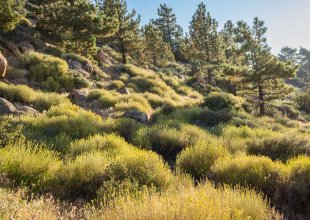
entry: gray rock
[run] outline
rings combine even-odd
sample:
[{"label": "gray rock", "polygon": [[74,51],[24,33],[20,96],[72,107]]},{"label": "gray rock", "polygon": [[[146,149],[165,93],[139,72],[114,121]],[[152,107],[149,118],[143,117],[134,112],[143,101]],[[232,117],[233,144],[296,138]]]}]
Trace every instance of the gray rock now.
[{"label": "gray rock", "polygon": [[143,123],[147,123],[149,119],[149,115],[145,113],[141,112],[137,110],[130,110],[126,112],[123,115],[123,117],[135,119],[136,120]]},{"label": "gray rock", "polygon": [[75,89],[69,94],[68,98],[69,96],[69,99],[75,103],[81,104],[82,103],[86,102],[86,97],[85,93],[79,90]]},{"label": "gray rock", "polygon": [[99,50],[97,54],[97,60],[102,63],[104,64],[111,65],[112,65],[112,62],[110,60],[109,55],[102,50]]},{"label": "gray rock", "polygon": [[83,70],[83,66],[80,62],[70,59],[69,58],[68,64],[70,69],[81,70]]},{"label": "gray rock", "polygon": [[10,102],[7,100],[3,98],[0,98],[0,115],[13,114],[15,114],[17,110],[15,106]]},{"label": "gray rock", "polygon": [[0,53],[0,77],[4,78],[5,77],[8,65],[6,58]]},{"label": "gray rock", "polygon": [[123,87],[119,89],[118,92],[122,94],[130,94],[130,92],[128,88],[127,87]]},{"label": "gray rock", "polygon": [[19,43],[19,48],[22,53],[24,53],[28,51],[33,51],[36,49],[28,42],[27,41]]},{"label": "gray rock", "polygon": [[91,63],[87,63],[83,66],[83,70],[89,73],[93,73],[94,70],[92,64]]},{"label": "gray rock", "polygon": [[17,114],[19,115],[24,114],[26,114],[34,116],[39,116],[40,114],[40,112],[33,108],[29,106],[20,104],[21,103],[15,103],[15,106],[17,110]]}]

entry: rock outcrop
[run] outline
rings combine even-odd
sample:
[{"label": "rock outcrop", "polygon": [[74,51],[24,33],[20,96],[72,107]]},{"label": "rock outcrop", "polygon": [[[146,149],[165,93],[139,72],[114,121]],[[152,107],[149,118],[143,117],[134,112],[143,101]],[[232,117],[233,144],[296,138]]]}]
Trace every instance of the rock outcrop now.
[{"label": "rock outcrop", "polygon": [[4,78],[5,77],[8,65],[6,58],[0,53],[0,78]]},{"label": "rock outcrop", "polygon": [[13,114],[15,114],[17,110],[15,106],[10,102],[7,100],[3,98],[0,98],[0,115]]},{"label": "rock outcrop", "polygon": [[149,119],[149,115],[145,113],[141,112],[137,110],[130,110],[126,112],[123,115],[123,117],[135,119],[136,120],[143,123],[147,123]]}]

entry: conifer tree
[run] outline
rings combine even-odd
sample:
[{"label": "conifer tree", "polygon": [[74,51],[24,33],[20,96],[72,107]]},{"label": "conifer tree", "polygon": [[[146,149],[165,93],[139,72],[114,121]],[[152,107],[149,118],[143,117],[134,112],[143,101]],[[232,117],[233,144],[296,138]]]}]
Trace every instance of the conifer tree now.
[{"label": "conifer tree", "polygon": [[140,21],[140,16],[136,16],[136,12],[133,10],[130,12],[128,12],[126,0],[105,0],[102,5],[104,11],[107,16],[116,16],[119,25],[117,30],[115,34],[109,39],[112,43],[122,54],[122,60],[123,64],[127,64],[127,56],[138,52],[141,48],[142,39],[139,27]]},{"label": "conifer tree", "polygon": [[152,24],[148,24],[143,28],[144,42],[144,46],[143,55],[146,60],[147,63],[151,63],[155,66],[163,66],[169,62],[173,62],[174,60],[174,56],[171,50],[171,48],[169,44],[163,41],[163,35],[161,31],[153,25]]},{"label": "conifer tree", "polygon": [[205,3],[198,4],[197,10],[194,15],[190,24],[189,31],[190,36],[189,37],[187,48],[187,56],[191,59],[195,61],[200,67],[202,71],[207,73],[207,81],[210,85],[214,72],[217,71],[224,58],[224,53],[222,41],[221,37],[217,31],[218,24],[216,20],[211,17],[210,13],[207,12]]},{"label": "conifer tree", "polygon": [[24,16],[25,14],[24,4],[26,3],[22,0],[18,1],[14,0],[0,0],[0,31],[12,31]]},{"label": "conifer tree", "polygon": [[244,85],[244,94],[254,95],[259,105],[259,115],[261,116],[265,115],[265,106],[266,102],[289,92],[290,90],[284,83],[284,79],[293,77],[298,67],[293,65],[289,62],[287,63],[281,61],[270,53],[270,48],[268,47],[267,40],[265,36],[267,29],[264,25],[264,22],[255,17],[252,29],[244,21],[238,22],[237,33],[237,40],[239,47],[245,55],[246,59],[244,64],[246,68],[240,71],[240,76]]},{"label": "conifer tree", "polygon": [[160,6],[158,9],[158,16],[160,17],[153,21],[157,28],[162,31],[163,35],[163,40],[168,43],[169,43],[172,50],[176,57],[176,58],[180,58],[181,57],[180,46],[181,41],[183,37],[183,31],[180,25],[177,24],[177,20],[176,16],[173,12],[172,8],[169,7],[165,4],[160,4]]},{"label": "conifer tree", "polygon": [[37,3],[39,7],[38,14],[38,20],[37,29],[49,40],[64,47],[69,51],[73,51],[87,56],[90,53],[94,53],[96,48],[96,42],[98,38],[107,37],[115,33],[117,27],[115,19],[108,17],[94,5],[90,1],[86,0],[65,1],[63,0],[51,0],[44,3]]}]

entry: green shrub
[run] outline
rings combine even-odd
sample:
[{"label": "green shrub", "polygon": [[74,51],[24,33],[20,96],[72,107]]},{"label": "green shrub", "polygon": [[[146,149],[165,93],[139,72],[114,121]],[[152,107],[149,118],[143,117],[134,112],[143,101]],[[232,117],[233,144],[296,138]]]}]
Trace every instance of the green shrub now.
[{"label": "green shrub", "polygon": [[50,107],[66,103],[70,103],[69,99],[68,99],[64,96],[60,95],[56,93],[50,93],[42,92],[38,90],[34,90],[27,86],[23,85],[9,85],[2,82],[0,82],[0,95],[6,99],[7,99],[12,102],[20,102],[25,104],[35,106],[33,107],[40,111],[47,110],[50,108]]},{"label": "green shrub", "polygon": [[150,127],[144,127],[138,130],[134,136],[132,141],[134,145],[139,146],[142,148],[152,150],[160,154],[168,159],[174,159],[178,153],[184,149],[189,146],[195,145],[199,141],[207,140],[211,138],[209,134],[203,130],[193,125],[179,124],[176,126],[169,126],[165,124],[160,124]]},{"label": "green shrub", "polygon": [[26,143],[20,142],[19,144],[0,149],[0,169],[1,173],[6,173],[9,178],[19,185],[25,185],[33,187],[44,187],[47,183],[53,179],[56,173],[60,169],[61,162],[56,154],[39,146],[35,145],[31,143]]},{"label": "green shrub", "polygon": [[199,180],[197,179],[208,177],[211,167],[215,162],[218,158],[222,158],[228,156],[229,154],[226,149],[222,147],[217,145],[217,143],[205,143],[201,142],[191,147],[187,148],[178,155],[177,162],[177,167],[181,170],[187,173],[192,175],[195,179]]},{"label": "green shrub", "polygon": [[306,113],[310,113],[310,90],[302,94],[297,97],[296,101],[301,111],[302,110],[306,112]]},{"label": "green shrub", "polygon": [[153,186],[159,189],[164,189],[168,187],[171,182],[172,178],[171,172],[169,168],[157,154],[140,150],[136,150],[129,154],[121,156],[117,160],[110,164],[107,170],[105,175],[107,180],[112,180],[121,181],[128,180],[137,181],[141,185]]},{"label": "green shrub", "polygon": [[[227,187],[223,189],[216,189],[208,183],[197,187],[192,187],[174,192],[170,193],[156,193],[146,190],[142,192],[136,197],[136,193],[131,196],[127,194],[115,198],[109,201],[105,206],[101,207],[97,210],[95,209],[89,210],[87,217],[90,219],[105,219],[109,220],[120,219],[165,219],[169,220],[176,219],[184,220],[189,219],[249,219],[258,220],[281,219],[281,215],[270,208],[269,203],[264,200],[261,195],[249,190],[240,188],[234,189]],[[131,186],[128,190],[132,188]]]},{"label": "green shrub", "polygon": [[301,155],[310,155],[310,139],[302,135],[297,133],[293,134],[289,133],[283,134],[275,134],[271,136],[265,138],[259,139],[252,139],[247,142],[248,148],[248,152],[251,154],[268,156],[273,160],[278,160],[285,161],[296,156]]},{"label": "green shrub", "polygon": [[273,162],[272,160],[266,157],[250,156],[241,155],[233,158],[227,158],[219,159],[211,169],[214,174],[214,178],[216,182],[228,184],[235,185],[249,186],[257,188],[261,190],[266,194],[270,196],[274,194],[277,189],[279,189],[279,185],[281,182],[285,171],[285,167],[282,164]]},{"label": "green shrub", "polygon": [[[38,117],[34,118],[28,117],[24,117],[22,120],[27,127],[27,131],[32,138],[39,140],[43,140],[47,139],[61,135],[66,135],[67,138],[76,139],[84,138],[88,136],[96,134],[101,132],[103,127],[103,122],[101,117],[92,113],[92,112],[84,110],[76,106],[69,104],[64,104],[58,106],[52,107],[49,111],[42,115]],[[53,147],[57,150],[64,151],[65,149],[63,145]]]},{"label": "green shrub", "polygon": [[109,134],[111,135],[97,135],[84,139],[79,140],[72,143],[69,148],[71,155],[76,156],[84,153],[97,152],[103,152],[107,154],[108,156],[113,157],[120,155],[124,155],[130,151],[133,147],[130,145],[124,140],[118,136],[113,134]]},{"label": "green shrub", "polygon": [[212,127],[218,125],[222,123],[225,123],[231,120],[232,116],[232,115],[229,111],[223,110],[216,111],[208,110],[203,110],[197,117],[197,118],[194,117],[192,121],[194,123],[200,126],[205,127]]},{"label": "green shrub", "polygon": [[239,104],[235,97],[232,96],[232,95],[224,93],[213,92],[208,95],[203,104],[205,106],[206,106],[212,110],[217,111],[217,110],[230,109],[238,108],[238,104]]},{"label": "green shrub", "polygon": [[110,89],[119,89],[125,86],[125,85],[122,81],[118,80],[115,80],[111,82],[108,87]]},{"label": "green shrub", "polygon": [[36,81],[41,82],[45,80],[49,77],[51,77],[55,79],[56,80],[60,77],[67,74],[69,68],[66,62],[63,60],[59,58],[44,54],[43,54],[36,52],[27,52],[23,55],[22,59],[22,63],[30,68],[30,77]]},{"label": "green shrub", "polygon": [[288,208],[288,214],[295,214],[291,217],[296,219],[301,218],[308,219],[310,216],[310,210],[306,207],[309,207],[310,201],[310,157],[299,157],[294,159],[293,159],[288,162],[289,171],[288,180],[286,187],[287,191],[284,191],[283,200],[279,202],[287,201],[286,205]]},{"label": "green shrub", "polygon": [[138,129],[142,127],[142,124],[133,119],[129,118],[124,118],[112,119],[110,118],[104,121],[104,131],[108,133],[115,133],[124,138],[126,141],[131,140],[132,140],[134,134]]},{"label": "green shrub", "polygon": [[22,125],[21,125],[14,120],[13,118],[9,117],[0,116],[0,149],[8,145],[17,143],[17,142],[25,139],[24,135],[22,133]]},{"label": "green shrub", "polygon": [[77,156],[74,160],[71,160],[64,164],[61,168],[57,173],[56,178],[54,182],[51,186],[51,190],[57,195],[61,197],[69,197],[67,198],[78,197],[87,198],[95,196],[98,189],[102,183],[102,179],[106,169],[110,162],[106,155],[101,153],[88,153]]}]

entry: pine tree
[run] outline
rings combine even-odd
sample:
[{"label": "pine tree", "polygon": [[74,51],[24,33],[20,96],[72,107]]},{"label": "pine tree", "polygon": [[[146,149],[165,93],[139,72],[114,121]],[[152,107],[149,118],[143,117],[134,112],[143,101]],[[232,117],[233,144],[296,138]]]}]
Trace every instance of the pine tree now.
[{"label": "pine tree", "polygon": [[14,0],[0,0],[0,31],[12,31],[25,15],[25,7],[24,9],[25,2],[22,0],[18,1]]},{"label": "pine tree", "polygon": [[294,63],[295,64],[300,64],[301,60],[301,57],[296,48],[284,47],[284,49],[283,47],[278,55],[280,60],[285,61],[290,61]]},{"label": "pine tree", "polygon": [[153,22],[158,29],[162,31],[163,35],[163,40],[168,43],[169,43],[172,50],[176,57],[177,58],[181,58],[180,45],[181,41],[183,37],[183,31],[180,25],[177,24],[177,20],[176,16],[173,12],[172,8],[170,8],[165,4],[160,4],[160,8],[158,8],[158,16],[160,17],[153,21]]},{"label": "pine tree", "polygon": [[94,5],[90,1],[86,0],[65,1],[61,0],[51,0],[44,3],[37,3],[39,8],[37,15],[38,17],[37,29],[45,36],[47,40],[64,47],[67,51],[73,51],[85,55],[95,53],[96,47],[96,43],[98,38],[106,37],[111,35],[116,31],[117,25],[115,19],[108,17]]},{"label": "pine tree", "polygon": [[264,22],[255,17],[252,29],[244,22],[238,22],[237,33],[237,40],[240,48],[246,56],[244,71],[240,71],[240,76],[244,85],[244,94],[254,95],[259,105],[259,112],[260,116],[265,115],[265,106],[266,102],[289,92],[291,90],[284,84],[284,79],[293,77],[298,67],[293,65],[289,62],[287,63],[281,61],[270,53],[270,48],[268,47],[267,40],[265,36],[267,29],[264,25]]},{"label": "pine tree", "polygon": [[140,16],[136,17],[136,13],[133,9],[129,14],[127,7],[127,4],[125,0],[105,0],[102,5],[104,11],[107,16],[116,16],[119,25],[118,29],[115,34],[109,39],[114,46],[122,53],[122,60],[123,64],[127,64],[127,56],[133,54],[138,53],[141,48],[142,39],[139,27],[140,21]]},{"label": "pine tree", "polygon": [[200,67],[203,72],[207,71],[207,81],[210,85],[214,72],[217,71],[224,58],[224,53],[222,41],[221,37],[217,31],[218,25],[217,21],[211,17],[210,13],[207,12],[205,3],[198,4],[198,8],[194,15],[190,24],[189,31],[190,36],[189,37],[187,48],[187,55],[190,59],[195,61]]},{"label": "pine tree", "polygon": [[163,41],[163,33],[157,28],[153,25],[152,24],[148,24],[143,28],[144,42],[144,47],[143,54],[144,58],[146,61],[146,63],[150,63],[154,65],[155,66],[163,66],[169,62],[173,62],[174,60],[174,56],[172,52],[171,48],[169,44]]}]

